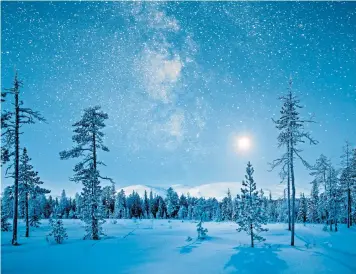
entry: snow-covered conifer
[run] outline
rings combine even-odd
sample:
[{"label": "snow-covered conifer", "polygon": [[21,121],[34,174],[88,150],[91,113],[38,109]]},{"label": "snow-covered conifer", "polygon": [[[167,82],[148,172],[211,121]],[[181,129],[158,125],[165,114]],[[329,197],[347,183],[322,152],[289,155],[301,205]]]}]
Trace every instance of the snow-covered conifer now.
[{"label": "snow-covered conifer", "polygon": [[125,210],[126,208],[126,198],[125,193],[123,189],[122,188],[118,194],[117,194],[115,202],[114,217],[117,218],[121,219],[126,218]]},{"label": "snow-covered conifer", "polygon": [[310,197],[308,203],[307,215],[307,219],[312,223],[317,223],[320,221],[319,212],[319,207],[320,209],[319,202],[319,190],[318,183],[315,179],[314,181],[313,179],[312,186]]},{"label": "snow-covered conifer", "polygon": [[[292,81],[290,78],[289,83],[288,95],[280,97],[280,99],[283,103],[281,110],[281,116],[277,121],[273,120],[276,125],[276,127],[280,132],[278,139],[278,147],[284,147],[288,151],[280,158],[275,160],[272,164],[272,168],[278,166],[282,166],[282,178],[284,178],[286,173],[291,182],[292,196],[292,204],[288,214],[291,214],[291,245],[294,246],[295,230],[295,187],[295,172],[294,174],[295,158],[301,160],[302,164],[308,168],[310,168],[310,166],[300,155],[301,150],[298,148],[298,144],[303,143],[308,140],[310,144],[317,144],[317,140],[316,142],[305,129],[305,124],[312,122],[310,119],[308,120],[301,119],[299,111],[302,107],[298,98],[293,94],[292,87]],[[288,194],[289,192],[289,186],[288,188]]]},{"label": "snow-covered conifer", "polygon": [[42,196],[39,194],[49,193],[50,191],[40,187],[43,183],[40,179],[37,172],[33,171],[33,167],[30,163],[31,159],[28,155],[25,147],[21,156],[20,155],[19,170],[19,189],[20,197],[22,197],[24,208],[24,216],[26,229],[25,233],[25,237],[29,237],[29,232],[30,226],[38,227],[42,212],[41,211]]},{"label": "snow-covered conifer", "polygon": [[342,166],[343,166],[340,179],[341,187],[341,191],[343,192],[343,196],[346,201],[347,206],[346,210],[347,226],[349,229],[351,225],[352,227],[352,201],[355,197],[352,197],[353,191],[352,191],[356,184],[352,177],[353,170],[352,169],[352,151],[351,144],[347,141],[343,149],[343,155],[341,156],[342,160]]},{"label": "snow-covered conifer", "polygon": [[101,206],[101,192],[100,179],[112,180],[106,177],[102,177],[97,166],[104,164],[98,158],[98,150],[108,152],[109,150],[103,143],[104,134],[102,130],[105,126],[105,120],[108,119],[108,115],[100,110],[100,106],[96,106],[85,109],[81,120],[73,124],[74,132],[72,139],[75,144],[74,147],[67,151],[60,152],[60,158],[63,159],[78,158],[82,157],[83,158],[74,168],[74,177],[70,179],[73,181],[83,183],[83,188],[82,192],[84,208],[81,216],[86,225],[86,234],[83,238],[88,239],[98,240],[102,232],[101,226],[104,221]]},{"label": "snow-covered conifer", "polygon": [[12,245],[18,245],[17,239],[18,221],[18,212],[19,190],[19,177],[20,155],[20,134],[21,136],[20,128],[25,124],[34,124],[36,120],[39,121],[46,121],[37,111],[34,111],[30,108],[23,107],[23,102],[20,98],[20,87],[22,87],[22,83],[18,78],[16,72],[13,84],[13,88],[7,89],[2,94],[2,98],[8,94],[14,95],[14,110],[3,112],[1,116],[2,137],[1,152],[1,157],[2,163],[9,162],[12,158],[14,162],[9,168],[13,166],[14,169],[10,176],[14,178],[13,195],[14,199],[13,200],[14,204],[13,208],[13,228]]},{"label": "snow-covered conifer", "polygon": [[256,189],[256,184],[254,181],[253,176],[254,170],[250,162],[248,162],[246,170],[245,180],[242,181],[241,195],[240,210],[239,218],[237,222],[239,226],[237,230],[238,232],[245,231],[251,238],[251,247],[254,247],[255,240],[260,241],[266,240],[258,234],[261,232],[269,230],[261,227],[267,223],[266,219],[266,215],[262,208],[263,201],[259,195],[259,193]]},{"label": "snow-covered conifer", "polygon": [[178,212],[179,208],[179,198],[177,193],[170,187],[167,191],[166,203],[167,207],[167,216],[170,218],[175,218]]},{"label": "snow-covered conifer", "polygon": [[207,229],[202,226],[203,222],[202,217],[197,225],[198,240],[199,239],[205,239],[207,235],[208,229]]},{"label": "snow-covered conifer", "polygon": [[53,237],[54,241],[58,244],[61,244],[64,240],[68,238],[65,228],[63,227],[63,223],[61,219],[57,218],[53,219],[54,218],[50,218],[49,221],[49,223],[51,227],[51,231],[48,235],[49,237]]},{"label": "snow-covered conifer", "polygon": [[308,209],[307,205],[307,201],[305,197],[304,193],[301,193],[299,203],[299,208],[298,215],[297,219],[305,224],[307,220],[307,209]]}]

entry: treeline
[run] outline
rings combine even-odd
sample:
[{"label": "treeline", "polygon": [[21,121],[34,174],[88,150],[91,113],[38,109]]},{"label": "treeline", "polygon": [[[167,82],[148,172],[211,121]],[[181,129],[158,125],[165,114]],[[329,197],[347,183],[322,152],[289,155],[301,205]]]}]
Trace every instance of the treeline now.
[{"label": "treeline", "polygon": [[[113,183],[112,185],[103,187],[100,199],[100,210],[103,217],[107,219],[129,219],[133,218],[154,219],[171,219],[194,220],[213,221],[238,221],[241,198],[239,194],[233,197],[228,188],[226,196],[220,201],[214,198],[204,199],[182,194],[179,196],[172,187],[167,190],[167,197],[162,197],[146,190],[142,198],[137,192],[127,193],[122,190],[117,192]],[[332,173],[326,176],[326,183],[339,186],[335,198],[329,195],[327,184],[326,190],[320,193],[316,181],[313,181],[313,187],[308,198],[302,192],[296,202],[297,206],[294,213],[298,222],[303,223],[323,223],[327,224],[348,223],[348,192],[342,191],[342,179],[335,177]],[[74,197],[68,197],[63,189],[61,196],[54,198],[50,195],[40,194],[29,200],[30,207],[29,214],[32,226],[37,226],[40,219],[47,219],[54,216],[64,219],[82,219],[85,205],[83,196],[77,193]],[[288,203],[286,190],[283,197],[274,200],[271,194],[266,195],[261,189],[259,195],[262,201],[262,209],[266,214],[266,220],[270,223],[288,223]],[[3,216],[13,216],[13,203],[12,186],[5,188],[2,199]],[[25,197],[21,194],[19,202],[19,218],[25,218]],[[350,224],[356,223],[356,199],[353,199]],[[353,194],[356,196],[356,189]],[[338,180],[338,183],[332,180]]]}]

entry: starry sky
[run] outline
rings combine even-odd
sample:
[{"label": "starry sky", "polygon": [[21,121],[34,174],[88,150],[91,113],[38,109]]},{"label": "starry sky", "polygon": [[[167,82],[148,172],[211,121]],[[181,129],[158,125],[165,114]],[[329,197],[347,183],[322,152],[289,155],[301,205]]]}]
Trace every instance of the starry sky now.
[{"label": "starry sky", "polygon": [[[150,3],[110,2],[3,2],[1,14],[1,74],[2,88],[11,87],[15,68],[23,82],[22,97],[25,105],[41,112],[48,122],[24,127],[24,133],[21,137],[21,145],[27,147],[33,164],[46,184],[56,196],[64,187],[71,195],[82,187],[69,181],[75,161],[60,161],[58,152],[71,147],[72,124],[79,119],[83,108],[99,104],[108,115],[105,141],[111,152],[98,155],[108,165],[102,169],[102,174],[113,178],[119,187],[135,184],[145,184],[166,187],[175,184],[196,185],[218,182],[240,182],[244,177],[246,163],[250,160],[254,166],[257,185],[276,193],[285,187],[280,182],[278,171],[268,173],[268,164],[284,151],[277,149],[277,132],[271,118],[278,118],[280,106],[278,97],[287,90],[289,76],[293,78],[293,87],[303,106],[302,116],[314,115],[316,123],[307,128],[319,143],[316,147],[302,146],[304,158],[311,163],[322,153],[331,158],[335,165],[339,165],[344,141],[356,142],[356,3],[308,2],[184,2]],[[310,177],[304,167],[296,165],[297,190],[310,190]],[[250,151],[236,151],[235,144],[237,136],[250,136],[253,145]],[[2,172],[2,188],[12,183]],[[7,101],[2,107],[6,109],[11,105]]]}]

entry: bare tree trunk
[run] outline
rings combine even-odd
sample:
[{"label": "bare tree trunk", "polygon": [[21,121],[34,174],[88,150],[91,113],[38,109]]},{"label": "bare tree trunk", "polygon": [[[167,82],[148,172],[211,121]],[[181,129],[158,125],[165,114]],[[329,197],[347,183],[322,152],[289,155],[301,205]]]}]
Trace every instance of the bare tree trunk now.
[{"label": "bare tree trunk", "polygon": [[348,188],[348,202],[347,217],[347,227],[350,228],[352,220],[351,215],[351,193],[349,185]]},{"label": "bare tree trunk", "polygon": [[330,176],[329,183],[329,200],[330,198],[329,205],[330,205],[329,210],[329,217],[330,227],[330,231],[334,231],[332,229],[332,221],[331,210],[332,212],[331,205],[331,183],[332,185],[331,178],[331,171],[329,171],[329,178]]},{"label": "bare tree trunk", "polygon": [[[92,204],[92,224],[93,240],[97,240],[99,239],[98,222],[98,221],[95,215],[96,210],[98,205],[96,204]],[[96,139],[95,132],[93,132],[93,164],[95,172],[97,168],[96,151]],[[96,182],[97,178],[94,179],[92,183],[92,191],[93,199],[96,195],[96,192],[95,194],[96,188]]]},{"label": "bare tree trunk", "polygon": [[253,237],[254,239],[253,234],[253,226],[251,222],[250,226],[251,240],[251,246],[253,249],[254,245],[254,240]]},{"label": "bare tree trunk", "polygon": [[290,172],[291,176],[292,192],[292,205],[291,224],[291,246],[294,246],[295,230],[295,213],[294,215],[295,209],[295,183],[294,172],[293,153],[293,146],[291,143],[290,158]]},{"label": "bare tree trunk", "polygon": [[19,88],[17,80],[17,76],[15,76],[15,85],[14,89],[15,95],[15,154],[14,173],[15,171],[14,178],[15,176],[14,185],[14,194],[13,225],[13,230],[12,245],[18,245],[17,239],[18,221],[18,199],[19,177]]},{"label": "bare tree trunk", "polygon": [[25,237],[29,237],[29,201],[28,192],[26,192],[25,201],[25,218],[26,228]]},{"label": "bare tree trunk", "polygon": [[[288,192],[287,190],[288,200],[288,230],[291,231],[291,209],[290,192],[290,163],[288,163],[288,168],[287,177],[288,183],[287,181]],[[288,142],[287,148],[288,152],[288,156],[289,158],[290,149],[289,144]]]}]

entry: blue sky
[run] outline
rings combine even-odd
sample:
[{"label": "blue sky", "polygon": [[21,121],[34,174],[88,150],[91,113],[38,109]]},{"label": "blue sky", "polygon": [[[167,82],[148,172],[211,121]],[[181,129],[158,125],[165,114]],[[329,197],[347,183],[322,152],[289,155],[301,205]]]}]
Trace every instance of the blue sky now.
[{"label": "blue sky", "polygon": [[[105,132],[110,153],[99,154],[108,167],[103,168],[102,173],[113,178],[119,187],[135,184],[166,186],[177,184],[197,185],[207,183],[233,181],[239,182],[243,179],[246,163],[249,159],[255,167],[255,176],[258,186],[276,191],[281,188],[278,172],[268,172],[268,163],[282,153],[277,147],[276,138],[277,132],[270,118],[277,118],[280,104],[277,99],[287,88],[289,75],[293,77],[295,90],[304,106],[303,115],[313,114],[317,123],[309,127],[312,134],[320,143],[314,147],[305,146],[303,156],[312,163],[322,153],[331,158],[337,166],[345,139],[356,144],[356,3],[306,2],[297,3],[275,2],[264,3],[250,2],[208,2],[154,3],[44,2],[28,3],[6,2],[2,4],[1,74],[2,88],[11,86],[15,66],[24,84],[22,91],[25,105],[41,112],[47,119],[48,123],[25,127],[20,143],[27,147],[33,163],[48,187],[57,195],[63,187],[71,194],[82,187],[69,181],[75,161],[60,161],[58,152],[71,146],[72,124],[79,119],[83,108],[98,104],[110,115]],[[250,151],[242,153],[234,149],[234,140],[241,135],[251,136],[253,146]],[[300,190],[309,188],[310,176],[302,166],[297,165],[296,182]],[[2,188],[11,183],[2,173]]]}]

